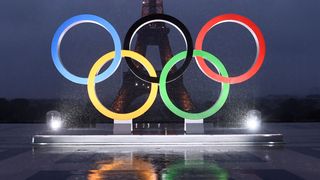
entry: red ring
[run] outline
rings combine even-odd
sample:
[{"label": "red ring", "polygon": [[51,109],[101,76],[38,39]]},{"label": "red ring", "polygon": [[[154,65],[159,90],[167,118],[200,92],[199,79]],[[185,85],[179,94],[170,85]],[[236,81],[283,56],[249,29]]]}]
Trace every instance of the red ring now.
[{"label": "red ring", "polygon": [[210,78],[218,82],[223,83],[235,84],[243,82],[249,79],[255,75],[261,67],[263,63],[266,51],[265,42],[263,35],[258,26],[254,24],[251,20],[245,17],[235,14],[225,14],[213,18],[204,25],[198,35],[196,40],[195,47],[196,50],[202,50],[203,40],[209,30],[215,26],[222,23],[227,22],[232,22],[237,23],[247,28],[251,33],[255,39],[257,47],[257,55],[254,63],[248,71],[241,75],[232,77],[224,77],[216,73],[209,68],[205,61],[202,57],[196,57],[197,64],[204,74]]}]

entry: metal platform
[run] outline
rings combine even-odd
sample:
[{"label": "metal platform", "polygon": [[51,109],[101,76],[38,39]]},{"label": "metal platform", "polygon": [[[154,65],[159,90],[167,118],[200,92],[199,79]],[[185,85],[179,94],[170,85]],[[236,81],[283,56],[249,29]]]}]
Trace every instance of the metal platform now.
[{"label": "metal platform", "polygon": [[241,145],[246,146],[274,146],[283,144],[283,134],[218,134],[216,135],[37,135],[33,136],[32,141],[33,146],[83,146],[92,145],[115,146],[215,146],[219,145],[224,146],[231,146],[235,145],[237,146]]}]

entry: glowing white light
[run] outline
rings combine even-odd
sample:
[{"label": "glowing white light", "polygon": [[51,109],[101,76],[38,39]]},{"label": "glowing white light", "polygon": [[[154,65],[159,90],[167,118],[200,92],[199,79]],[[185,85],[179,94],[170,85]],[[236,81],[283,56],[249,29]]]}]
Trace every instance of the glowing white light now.
[{"label": "glowing white light", "polygon": [[261,113],[259,111],[255,110],[249,110],[247,114],[245,120],[245,127],[250,130],[253,130],[254,131],[259,129],[261,125]]},{"label": "glowing white light", "polygon": [[48,123],[49,128],[55,131],[61,129],[63,125],[63,120],[62,122],[61,114],[57,111],[49,111],[49,113],[48,111],[46,115],[47,121],[47,125]]},{"label": "glowing white light", "polygon": [[246,127],[251,130],[257,130],[260,126],[260,120],[259,122],[257,118],[250,118],[246,120]]},{"label": "glowing white light", "polygon": [[52,130],[57,130],[61,128],[62,127],[62,123],[61,119],[52,119],[50,122],[50,126]]}]

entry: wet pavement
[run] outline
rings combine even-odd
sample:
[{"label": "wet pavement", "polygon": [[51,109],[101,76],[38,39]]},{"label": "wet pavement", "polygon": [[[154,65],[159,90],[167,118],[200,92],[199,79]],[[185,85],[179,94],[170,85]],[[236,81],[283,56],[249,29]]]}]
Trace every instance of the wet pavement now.
[{"label": "wet pavement", "polygon": [[[118,146],[108,147],[99,146],[81,147],[82,146],[64,148],[60,147],[32,147],[31,142],[32,136],[45,130],[46,126],[42,124],[0,124],[0,179],[44,179],[48,180],[53,179],[145,179],[230,179],[234,180],[243,179],[264,179],[268,180],[285,179],[295,180],[296,179],[319,179],[320,175],[320,130],[320,123],[298,123],[292,124],[280,123],[278,124],[263,124],[265,129],[274,133],[284,133],[285,145],[278,147],[230,146],[190,147],[175,146],[151,147],[140,147],[132,146],[122,147]],[[173,127],[169,132],[175,132]]]}]

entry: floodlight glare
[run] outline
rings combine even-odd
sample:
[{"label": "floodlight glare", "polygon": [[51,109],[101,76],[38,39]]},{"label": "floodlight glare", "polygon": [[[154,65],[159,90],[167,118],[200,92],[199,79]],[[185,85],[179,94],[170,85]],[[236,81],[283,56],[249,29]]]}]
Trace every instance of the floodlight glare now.
[{"label": "floodlight glare", "polygon": [[55,131],[61,129],[63,125],[62,118],[61,119],[61,114],[57,111],[53,111],[55,110],[47,112],[46,116],[48,127],[49,125],[49,128]]},{"label": "floodlight glare", "polygon": [[254,131],[259,129],[261,125],[261,112],[257,110],[252,110],[248,111],[245,117],[245,127],[250,130]]},{"label": "floodlight glare", "polygon": [[57,130],[61,128],[62,127],[62,123],[60,119],[52,119],[50,123],[50,127],[54,130]]}]

